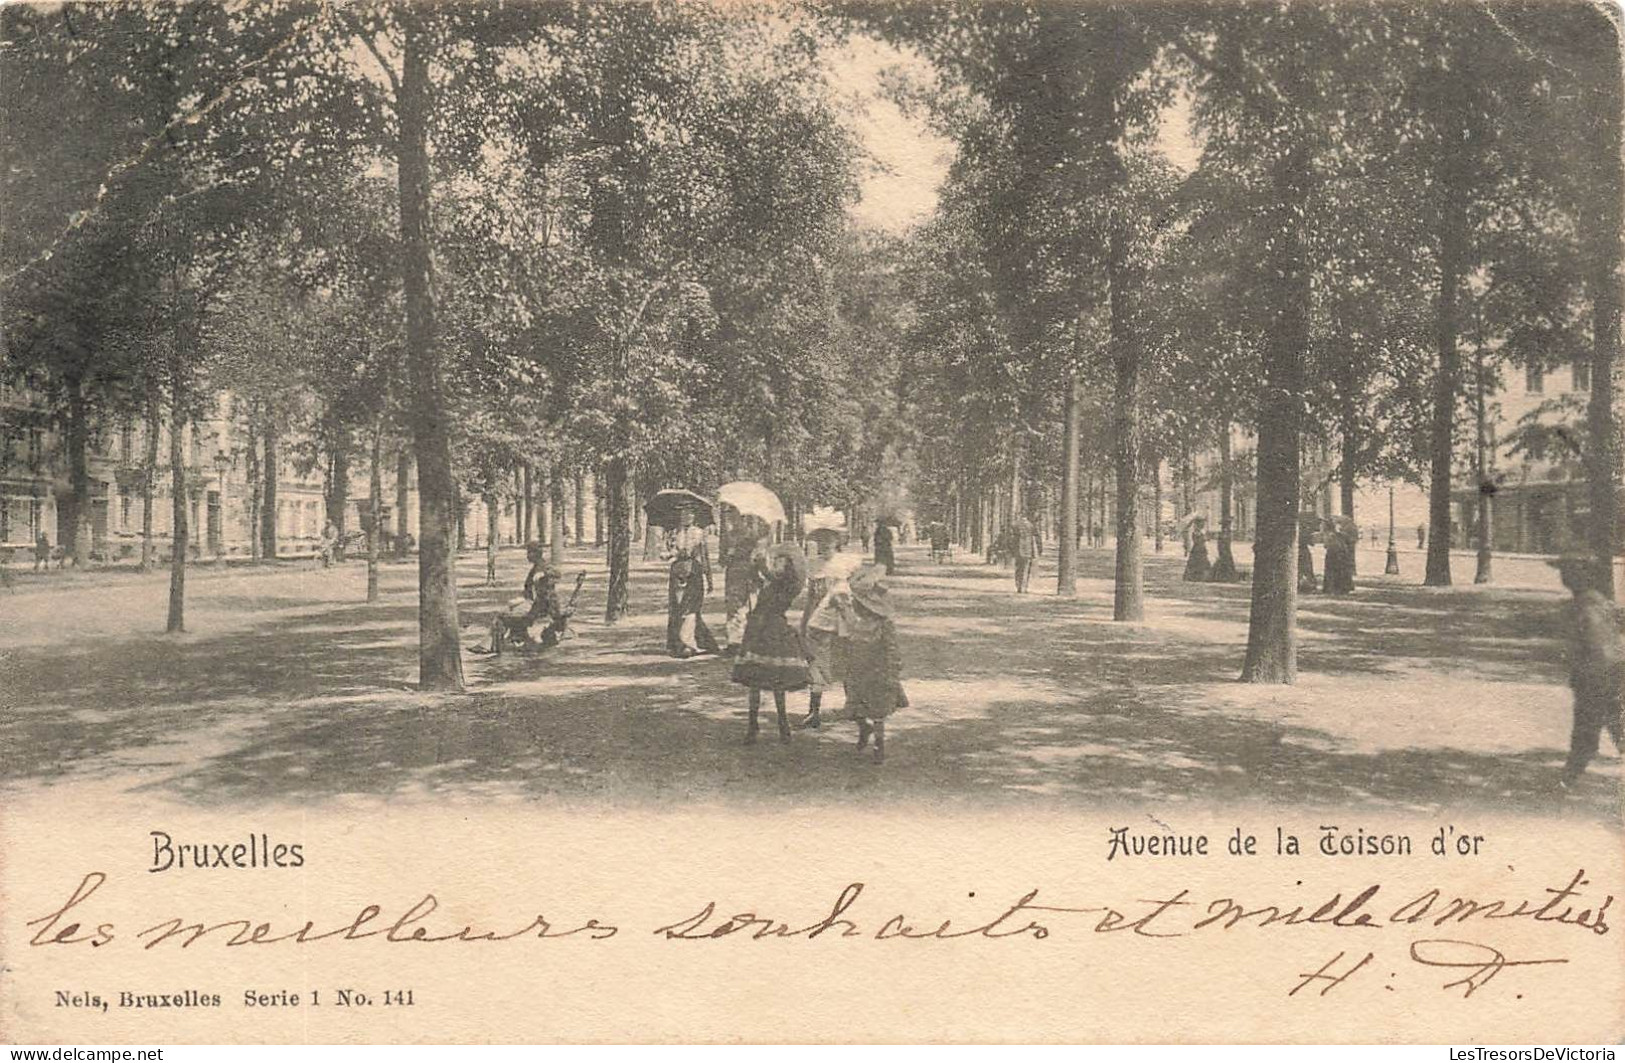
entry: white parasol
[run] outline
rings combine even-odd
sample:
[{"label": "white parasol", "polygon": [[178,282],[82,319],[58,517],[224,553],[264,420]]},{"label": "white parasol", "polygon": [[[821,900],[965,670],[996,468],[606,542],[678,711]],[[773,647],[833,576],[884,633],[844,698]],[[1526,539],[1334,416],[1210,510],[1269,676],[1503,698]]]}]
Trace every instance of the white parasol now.
[{"label": "white parasol", "polygon": [[786,521],[786,515],[781,502],[775,493],[760,483],[748,481],[736,481],[725,485],[718,492],[718,501],[733,507],[744,515],[757,517],[769,524]]}]

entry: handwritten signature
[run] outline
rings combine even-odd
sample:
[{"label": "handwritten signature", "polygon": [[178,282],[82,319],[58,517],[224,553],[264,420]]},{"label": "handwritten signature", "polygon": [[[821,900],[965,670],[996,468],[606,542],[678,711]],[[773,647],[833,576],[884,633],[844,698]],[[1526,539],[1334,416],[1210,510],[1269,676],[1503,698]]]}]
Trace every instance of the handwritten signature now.
[{"label": "handwritten signature", "polygon": [[[1379,899],[1383,888],[1376,883],[1346,897],[1340,890],[1317,902],[1257,904],[1230,897],[1194,901],[1189,890],[1121,906],[1040,904],[1037,888],[975,919],[917,918],[859,905],[869,887],[859,881],[847,884],[822,914],[794,920],[750,910],[727,912],[713,900],[648,932],[665,941],[869,939],[922,941],[1021,939],[1043,941],[1059,930],[1152,939],[1210,937],[1235,931],[1314,926],[1352,933],[1516,919],[1605,936],[1611,929],[1605,918],[1614,896],[1588,901],[1583,868],[1562,887],[1548,887],[1536,898],[1514,900],[1452,897],[1431,889],[1392,908]],[[372,940],[393,943],[438,944],[563,939],[603,942],[622,933],[619,924],[599,916],[556,922],[536,913],[494,917],[490,926],[445,919],[437,895],[429,893],[391,917],[381,903],[366,903],[349,919],[308,919],[296,926],[251,915],[214,921],[178,915],[152,923],[132,935],[146,951],[167,944],[183,950],[205,943],[236,947]],[[1469,997],[1509,968],[1569,963],[1568,958],[1512,959],[1493,945],[1451,937],[1421,937],[1409,943],[1409,957],[1416,965],[1460,974],[1441,986]],[[109,880],[106,872],[86,873],[65,903],[25,924],[33,931],[29,946],[87,946],[98,950],[119,940],[122,932],[111,921],[94,921],[92,901]],[[1289,995],[1314,986],[1322,996],[1370,964],[1374,951],[1350,966],[1341,952],[1316,972],[1305,973]]]}]

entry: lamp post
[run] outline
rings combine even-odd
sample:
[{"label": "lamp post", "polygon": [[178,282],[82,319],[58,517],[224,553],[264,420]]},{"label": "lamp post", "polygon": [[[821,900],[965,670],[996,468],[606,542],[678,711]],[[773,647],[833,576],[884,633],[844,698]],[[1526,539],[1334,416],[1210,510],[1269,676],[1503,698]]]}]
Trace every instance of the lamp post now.
[{"label": "lamp post", "polygon": [[1388,505],[1389,511],[1387,553],[1386,555],[1385,574],[1398,576],[1400,572],[1395,533],[1395,495],[1394,486],[1391,481],[1388,487]]},{"label": "lamp post", "polygon": [[1476,349],[1476,436],[1475,469],[1478,488],[1477,522],[1478,528],[1478,546],[1476,560],[1475,585],[1492,581],[1493,497],[1495,487],[1490,473],[1487,440],[1485,394],[1485,371],[1483,346],[1481,338]]},{"label": "lamp post", "polygon": [[225,509],[227,496],[226,481],[227,471],[232,463],[232,456],[224,449],[217,449],[213,459],[217,470],[217,522],[204,529],[213,541],[209,544],[214,548],[217,561],[224,565],[225,558],[224,537]]}]

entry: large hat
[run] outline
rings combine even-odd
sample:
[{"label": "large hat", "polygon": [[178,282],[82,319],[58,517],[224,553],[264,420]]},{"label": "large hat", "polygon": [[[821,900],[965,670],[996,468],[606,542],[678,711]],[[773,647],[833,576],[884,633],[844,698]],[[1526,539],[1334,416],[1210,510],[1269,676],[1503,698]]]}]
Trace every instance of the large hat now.
[{"label": "large hat", "polygon": [[770,565],[774,563],[780,558],[788,559],[796,580],[805,583],[808,573],[808,563],[804,553],[794,543],[786,542],[771,547],[766,554]]},{"label": "large hat", "polygon": [[854,602],[870,612],[882,617],[890,617],[892,613],[884,567],[877,565],[869,565],[852,574],[848,582]]},{"label": "large hat", "polygon": [[816,542],[826,540],[833,544],[839,544],[845,536],[842,529],[827,527],[818,527],[807,531],[805,535],[806,539]]}]

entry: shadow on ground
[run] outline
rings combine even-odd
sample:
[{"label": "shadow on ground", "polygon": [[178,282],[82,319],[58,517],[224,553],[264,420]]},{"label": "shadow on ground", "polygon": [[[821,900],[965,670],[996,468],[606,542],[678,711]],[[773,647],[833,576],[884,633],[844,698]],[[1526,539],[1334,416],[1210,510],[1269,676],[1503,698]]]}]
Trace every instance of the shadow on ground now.
[{"label": "shadow on ground", "polygon": [[[1177,557],[1148,559],[1148,623],[1112,624],[1109,553],[1085,550],[1078,598],[1011,594],[1008,572],[966,561],[935,567],[910,548],[895,586],[912,707],[894,718],[889,762],[879,767],[856,755],[849,723],[748,748],[742,743],[745,695],[719,659],[679,662],[662,655],[664,574],[651,563],[634,572],[634,614],[614,629],[602,626],[603,567],[589,550],[573,554],[569,568],[589,569],[579,636],[545,657],[467,657],[469,694],[443,697],[414,691],[415,590],[409,566],[386,569],[384,601],[311,610],[269,573],[264,592],[281,605],[237,630],[172,639],[142,634],[5,650],[0,658],[0,774],[12,788],[94,777],[207,805],[367,796],[581,801],[917,801],[1192,802],[1257,801],[1284,806],[1367,806],[1425,809],[1474,804],[1519,811],[1617,817],[1618,759],[1604,759],[1579,793],[1560,797],[1552,789],[1567,726],[1557,595],[1534,592],[1435,592],[1371,582],[1350,599],[1305,598],[1301,606],[1303,685],[1287,690],[1235,684],[1245,633],[1248,587],[1182,584]],[[478,558],[464,565],[465,645],[484,641],[480,622],[511,592],[478,587]],[[522,560],[503,555],[504,587],[520,583]],[[1033,585],[1053,588],[1053,570],[1042,568]],[[1393,720],[1364,711],[1397,702]],[[805,694],[791,694],[792,715],[804,712]]]}]

